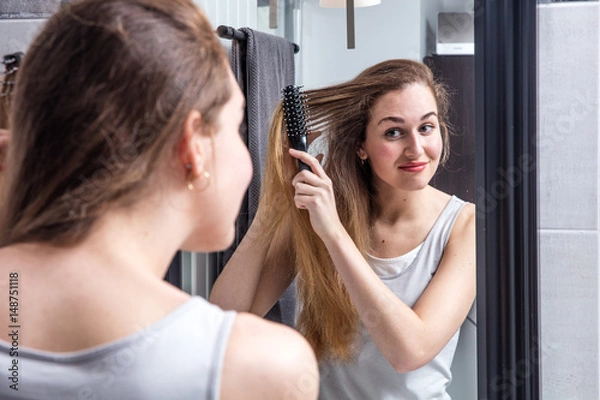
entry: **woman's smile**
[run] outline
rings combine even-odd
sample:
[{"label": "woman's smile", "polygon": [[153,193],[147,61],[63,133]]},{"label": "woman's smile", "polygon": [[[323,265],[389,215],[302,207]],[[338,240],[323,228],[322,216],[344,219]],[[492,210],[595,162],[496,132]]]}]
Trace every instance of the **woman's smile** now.
[{"label": "woman's smile", "polygon": [[403,164],[397,168],[403,171],[413,173],[422,172],[426,167],[428,163],[429,162],[410,162]]}]

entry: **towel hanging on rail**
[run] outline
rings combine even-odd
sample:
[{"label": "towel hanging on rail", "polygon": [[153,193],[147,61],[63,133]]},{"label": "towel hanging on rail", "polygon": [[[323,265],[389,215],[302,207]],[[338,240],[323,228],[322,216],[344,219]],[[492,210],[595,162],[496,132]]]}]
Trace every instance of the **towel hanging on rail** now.
[{"label": "towel hanging on rail", "polygon": [[[242,127],[241,132],[250,152],[253,168],[253,176],[236,221],[236,236],[233,244],[229,249],[216,254],[217,271],[220,273],[242,239],[256,214],[266,156],[268,132],[273,112],[280,101],[282,88],[295,83],[295,73],[294,54],[298,46],[284,38],[246,28],[234,29],[230,27],[220,26],[217,31],[220,35],[233,39],[230,56],[233,72],[246,98],[245,126]],[[293,325],[295,304],[290,301],[279,301],[266,316],[269,319]]]}]

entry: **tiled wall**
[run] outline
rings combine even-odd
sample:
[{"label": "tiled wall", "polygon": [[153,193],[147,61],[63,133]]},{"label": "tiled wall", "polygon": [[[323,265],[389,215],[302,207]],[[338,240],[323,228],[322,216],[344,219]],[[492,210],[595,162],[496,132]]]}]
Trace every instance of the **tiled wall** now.
[{"label": "tiled wall", "polygon": [[600,193],[599,158],[599,111],[600,3],[596,2],[575,2],[539,5],[539,85],[539,184],[541,327],[542,392],[544,400],[585,399],[600,399],[599,380],[600,369],[599,326],[599,197]]}]

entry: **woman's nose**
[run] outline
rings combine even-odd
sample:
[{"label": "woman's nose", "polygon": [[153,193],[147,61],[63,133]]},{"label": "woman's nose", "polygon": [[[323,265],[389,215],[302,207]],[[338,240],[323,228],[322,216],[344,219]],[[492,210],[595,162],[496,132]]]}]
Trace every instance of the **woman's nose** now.
[{"label": "woman's nose", "polygon": [[423,147],[421,142],[422,138],[418,132],[414,132],[410,134],[406,149],[405,150],[405,154],[409,157],[416,158],[423,154]]}]

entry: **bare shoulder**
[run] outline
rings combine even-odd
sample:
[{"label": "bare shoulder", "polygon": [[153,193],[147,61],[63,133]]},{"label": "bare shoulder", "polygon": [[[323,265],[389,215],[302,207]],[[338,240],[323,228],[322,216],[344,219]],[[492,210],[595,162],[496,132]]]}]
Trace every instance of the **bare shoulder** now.
[{"label": "bare shoulder", "polygon": [[462,220],[466,223],[473,225],[475,224],[476,211],[476,207],[474,203],[467,202],[461,211],[458,217],[458,220]]},{"label": "bare shoulder", "polygon": [[468,251],[469,253],[474,253],[475,249],[476,233],[476,209],[474,203],[467,203],[462,209],[457,217],[449,237],[446,247],[447,250],[454,249],[463,252]]},{"label": "bare shoulder", "polygon": [[284,325],[270,322],[251,314],[238,312],[231,332],[225,356],[221,385],[221,399],[259,399],[263,400],[289,398],[300,399],[317,399],[319,380],[317,363],[313,351],[305,339],[296,331]]}]

